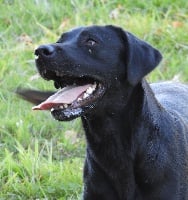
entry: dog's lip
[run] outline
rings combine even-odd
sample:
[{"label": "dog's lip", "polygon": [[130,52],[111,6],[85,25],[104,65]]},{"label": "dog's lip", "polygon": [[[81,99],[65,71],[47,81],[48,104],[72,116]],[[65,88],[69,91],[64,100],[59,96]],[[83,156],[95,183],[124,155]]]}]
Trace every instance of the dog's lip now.
[{"label": "dog's lip", "polygon": [[[55,119],[62,121],[72,120],[74,118],[79,117],[83,115],[89,110],[93,108],[97,105],[99,101],[105,93],[107,89],[107,85],[103,82],[98,74],[99,73],[91,73],[96,75],[89,75],[88,73],[82,74],[76,74],[76,72],[72,71],[62,71],[61,72],[60,67],[55,66],[57,67],[55,69],[51,67],[51,69],[44,66],[40,66],[39,71],[40,75],[46,80],[50,80],[54,81],[54,85],[57,89],[61,88],[62,89],[65,87],[69,86],[73,87],[78,86],[83,87],[88,84],[93,85],[97,85],[96,91],[91,95],[80,101],[78,101],[78,98],[74,99],[71,100],[70,104],[69,104],[62,102],[50,102],[53,104],[43,104],[44,108],[40,105],[33,108],[35,110],[51,110],[51,112]],[[78,95],[84,95],[85,91],[86,93],[87,88],[80,94]],[[41,65],[41,62],[37,64]]]},{"label": "dog's lip", "polygon": [[69,107],[67,106],[74,103],[72,102],[78,101],[79,98],[81,101],[81,97],[86,98],[86,95],[88,95],[92,93],[95,90],[96,86],[95,84],[95,89],[91,84],[87,84],[82,86],[78,86],[72,85],[74,86],[68,86],[58,91],[43,102],[42,103],[38,105],[33,107],[33,110],[49,110],[52,108],[57,107],[64,108]]},{"label": "dog's lip", "polygon": [[59,105],[61,106],[54,107],[51,109],[51,113],[56,120],[63,121],[69,121],[78,117],[80,117],[84,115],[87,111],[92,109],[95,108],[95,107],[105,93],[106,89],[104,86],[105,85],[100,84],[99,88],[96,91],[97,94],[93,95],[89,98],[86,98],[86,99],[79,102],[78,101],[74,101],[71,105],[69,105],[66,107],[63,106],[65,105]]},{"label": "dog's lip", "polygon": [[52,110],[50,111],[59,110],[72,110],[77,109],[84,106],[89,106],[104,94],[105,90],[105,87],[100,83],[95,82],[92,84],[90,83],[82,85],[77,85],[67,86],[56,92],[56,93],[40,104],[36,106],[33,107],[33,110]]}]

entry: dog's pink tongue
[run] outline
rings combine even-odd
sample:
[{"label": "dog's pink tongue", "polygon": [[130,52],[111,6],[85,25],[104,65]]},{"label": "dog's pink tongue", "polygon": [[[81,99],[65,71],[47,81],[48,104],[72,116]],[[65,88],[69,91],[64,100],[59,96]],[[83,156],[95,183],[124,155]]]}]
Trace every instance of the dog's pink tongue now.
[{"label": "dog's pink tongue", "polygon": [[70,104],[74,101],[82,94],[92,85],[90,84],[86,84],[88,85],[78,86],[69,86],[62,89],[53,95],[40,104],[31,108],[34,110],[49,110],[54,107],[59,105],[66,104]]}]

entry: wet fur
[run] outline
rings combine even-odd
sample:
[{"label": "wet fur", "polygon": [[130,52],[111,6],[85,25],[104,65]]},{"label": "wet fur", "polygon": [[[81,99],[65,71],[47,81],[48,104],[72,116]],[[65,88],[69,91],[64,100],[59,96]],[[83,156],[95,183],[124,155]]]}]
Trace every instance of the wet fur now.
[{"label": "wet fur", "polygon": [[[107,90],[104,96],[93,109],[85,113],[81,116],[87,143],[86,157],[84,171],[84,185],[83,200],[184,200],[188,199],[188,90],[188,86],[171,82],[158,83],[149,85],[143,77],[154,69],[158,64],[162,58],[160,53],[150,45],[118,27],[108,26],[101,27],[95,26],[78,28],[67,33],[64,37],[60,38],[58,44],[51,44],[56,46],[54,51],[61,48],[62,56],[60,50],[54,53],[54,57],[47,57],[43,59],[46,68],[51,67],[50,70],[58,70],[71,73],[75,76],[85,74],[94,75],[107,83]],[[78,40],[82,35],[84,31],[100,38],[101,42],[99,48],[92,49],[92,58],[90,58],[86,47],[78,45]],[[74,64],[70,66],[58,64],[66,61],[70,63],[79,63],[79,67]],[[38,69],[41,74],[43,69],[39,64]],[[52,65],[55,59],[57,65]]]}]

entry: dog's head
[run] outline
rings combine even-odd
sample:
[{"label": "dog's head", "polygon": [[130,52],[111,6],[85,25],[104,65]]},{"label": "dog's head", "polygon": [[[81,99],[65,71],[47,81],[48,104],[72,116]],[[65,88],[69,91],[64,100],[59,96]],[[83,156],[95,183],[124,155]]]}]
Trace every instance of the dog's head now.
[{"label": "dog's head", "polygon": [[[77,28],[63,34],[57,42],[53,44],[43,45],[38,47],[35,52],[37,69],[42,77],[47,80],[53,80],[54,84],[57,89],[61,88],[58,92],[39,105],[34,107],[34,109],[46,109],[50,110],[55,118],[59,120],[70,120],[83,115],[94,109],[108,96],[116,95],[116,93],[122,84],[127,84],[133,87],[139,83],[143,77],[156,67],[162,58],[161,54],[155,49],[144,41],[140,40],[130,33],[125,31],[120,28],[112,26],[91,26]],[[108,98],[112,102],[112,98]]]}]

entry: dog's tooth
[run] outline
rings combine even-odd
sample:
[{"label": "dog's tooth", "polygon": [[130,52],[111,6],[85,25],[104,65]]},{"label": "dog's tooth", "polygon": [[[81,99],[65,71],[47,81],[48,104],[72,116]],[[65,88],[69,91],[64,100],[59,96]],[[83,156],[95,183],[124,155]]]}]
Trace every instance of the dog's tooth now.
[{"label": "dog's tooth", "polygon": [[64,109],[64,105],[60,105],[59,107],[60,109]]},{"label": "dog's tooth", "polygon": [[83,100],[81,99],[83,98],[78,98],[77,100],[78,102]]},{"label": "dog's tooth", "polygon": [[85,93],[84,92],[83,99],[84,99],[90,96],[88,95],[90,94]]},{"label": "dog's tooth", "polygon": [[65,109],[66,108],[68,107],[68,104],[65,104],[63,105]]},{"label": "dog's tooth", "polygon": [[53,108],[51,108],[51,112],[52,112],[56,109]]},{"label": "dog's tooth", "polygon": [[95,90],[97,86],[97,85],[96,81],[91,87]]},{"label": "dog's tooth", "polygon": [[88,93],[89,95],[93,93],[94,89],[95,88],[89,87],[86,91],[87,95]]}]

